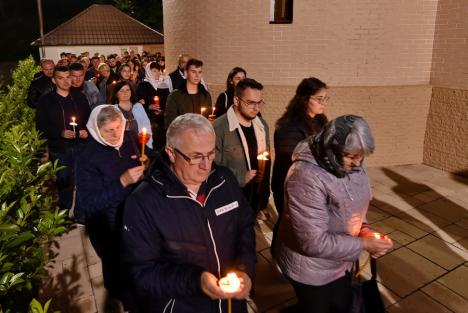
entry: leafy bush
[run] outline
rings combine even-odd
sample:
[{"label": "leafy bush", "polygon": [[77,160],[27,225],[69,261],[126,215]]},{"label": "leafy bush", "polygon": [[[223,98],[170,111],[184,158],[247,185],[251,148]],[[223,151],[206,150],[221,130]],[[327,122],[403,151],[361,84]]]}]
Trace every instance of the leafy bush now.
[{"label": "leafy bush", "polygon": [[53,181],[55,173],[59,169],[56,164],[40,161],[44,154],[43,147],[45,142],[35,128],[34,123],[34,111],[27,106],[25,101],[28,88],[33,75],[38,69],[33,59],[29,57],[18,64],[12,75],[13,81],[6,91],[0,94],[0,169],[0,309],[9,312],[27,312],[30,300],[36,295],[38,285],[45,272],[44,268],[48,261],[46,246],[52,239],[66,230],[66,211],[57,209],[55,192]]}]

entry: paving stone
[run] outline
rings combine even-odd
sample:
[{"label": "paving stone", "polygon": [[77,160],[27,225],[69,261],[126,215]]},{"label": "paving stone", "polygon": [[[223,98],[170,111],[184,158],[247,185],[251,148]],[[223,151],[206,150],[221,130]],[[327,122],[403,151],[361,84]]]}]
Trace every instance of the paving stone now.
[{"label": "paving stone", "polygon": [[422,201],[424,203],[432,202],[433,201],[439,199],[443,197],[442,195],[433,190],[429,190],[424,192],[423,192],[416,195],[413,197],[415,198]]},{"label": "paving stone", "polygon": [[460,240],[468,237],[468,229],[466,229],[456,224],[452,224],[447,226],[446,226],[434,232],[433,235],[434,235],[440,238],[449,243],[453,243]]},{"label": "paving stone", "polygon": [[391,306],[387,309],[389,313],[450,313],[451,311],[425,294],[419,291],[418,291],[413,294],[399,302]]},{"label": "paving stone", "polygon": [[464,266],[461,266],[450,272],[445,275],[437,280],[439,282],[455,292],[462,296],[466,299],[468,299],[468,290],[467,286],[468,278],[468,267]]},{"label": "paving stone", "polygon": [[424,256],[445,269],[450,270],[462,264],[468,260],[468,253],[462,250],[457,248],[450,244],[445,242],[439,238],[432,235],[429,235],[412,243],[407,246],[410,249]]},{"label": "paving stone", "polygon": [[455,246],[460,249],[464,250],[464,251],[468,252],[468,238],[463,238],[465,239],[462,239],[452,244]]},{"label": "paving stone", "polygon": [[399,230],[407,234],[416,239],[421,238],[428,233],[398,218],[394,217],[390,217],[383,220],[372,224],[372,228],[373,228],[382,233],[388,234],[396,230]]},{"label": "paving stone", "polygon": [[438,277],[446,272],[444,269],[426,259],[405,247],[400,248],[378,259],[378,281],[401,297],[405,297],[417,289],[422,287],[429,282]]},{"label": "paving stone", "polygon": [[374,223],[383,219],[390,216],[389,215],[388,213],[378,209],[377,207],[371,205],[370,207],[369,205],[369,209],[366,216],[368,224],[369,223]]},{"label": "paving stone", "polygon": [[255,295],[253,299],[257,306],[260,312],[263,312],[290,299],[294,298],[295,296],[293,289],[287,281],[280,277],[274,265],[269,262],[261,256],[259,256],[256,266]]},{"label": "paving stone", "polygon": [[436,281],[421,289],[427,294],[437,301],[443,304],[447,307],[454,312],[459,313],[468,313],[468,300],[455,293],[445,286]]},{"label": "paving stone", "polygon": [[416,240],[416,239],[403,232],[402,232],[398,230],[391,232],[389,235],[389,237],[393,240],[394,244],[397,243],[401,245],[406,245]]},{"label": "paving stone", "polygon": [[468,212],[466,208],[468,208],[468,203],[452,198],[448,197],[439,199],[421,206],[418,208],[430,212],[452,222],[456,222],[464,218],[468,217]]},{"label": "paving stone", "polygon": [[404,212],[399,212],[401,213],[396,214],[396,217],[413,225],[427,232],[432,232],[453,223],[439,216],[423,210],[416,209],[412,209]]}]

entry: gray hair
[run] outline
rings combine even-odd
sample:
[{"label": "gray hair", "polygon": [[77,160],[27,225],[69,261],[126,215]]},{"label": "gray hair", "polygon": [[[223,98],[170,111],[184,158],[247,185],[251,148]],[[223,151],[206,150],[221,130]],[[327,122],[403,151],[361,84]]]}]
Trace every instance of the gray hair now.
[{"label": "gray hair", "polygon": [[190,113],[186,113],[177,117],[177,118],[173,120],[167,130],[166,137],[167,146],[178,148],[180,143],[179,140],[182,132],[188,129],[192,129],[198,132],[206,133],[215,135],[214,129],[211,124],[206,118],[199,114]]},{"label": "gray hair", "polygon": [[373,135],[369,126],[363,118],[359,117],[360,118],[356,118],[352,124],[351,129],[346,139],[344,147],[342,152],[353,154],[358,154],[363,156],[367,156],[373,153],[375,148]]},{"label": "gray hair", "polygon": [[110,105],[106,107],[101,109],[96,118],[96,122],[97,126],[99,129],[103,126],[109,122],[111,122],[122,118],[121,112],[114,105]]}]

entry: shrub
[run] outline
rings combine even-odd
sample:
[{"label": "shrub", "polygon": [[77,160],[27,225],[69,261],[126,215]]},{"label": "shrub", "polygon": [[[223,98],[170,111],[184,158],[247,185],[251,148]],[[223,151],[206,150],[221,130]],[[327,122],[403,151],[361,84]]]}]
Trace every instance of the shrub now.
[{"label": "shrub", "polygon": [[44,268],[48,261],[46,246],[52,239],[66,230],[66,211],[57,209],[55,192],[53,185],[54,175],[59,168],[50,162],[42,162],[44,141],[36,130],[34,124],[34,111],[26,105],[26,94],[31,80],[34,74],[38,69],[33,59],[29,57],[18,64],[12,75],[12,84],[8,86],[6,91],[0,94],[0,136],[0,310],[15,312],[27,312],[30,301],[36,295],[38,285],[45,272]]}]

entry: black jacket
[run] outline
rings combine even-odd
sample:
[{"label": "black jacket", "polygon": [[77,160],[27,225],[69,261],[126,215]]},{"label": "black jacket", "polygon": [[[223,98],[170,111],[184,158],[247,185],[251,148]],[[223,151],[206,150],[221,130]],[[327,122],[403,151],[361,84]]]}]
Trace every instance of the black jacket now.
[{"label": "black jacket", "polygon": [[55,86],[50,78],[44,75],[40,75],[32,81],[28,91],[27,102],[28,106],[32,108],[37,108],[39,101],[40,97],[47,94],[51,92],[55,89]]},{"label": "black jacket", "polygon": [[[172,313],[189,312],[218,312],[219,300],[212,300],[201,291],[200,280],[202,271],[209,271],[218,277],[225,276],[228,271],[238,269],[247,273],[253,281],[256,257],[255,250],[254,217],[250,208],[241,191],[234,176],[227,168],[213,166],[212,172],[200,188],[206,195],[203,205],[189,196],[184,186],[168,166],[167,157],[160,157],[154,164],[150,173],[146,178],[128,198],[125,206],[123,222],[123,238],[125,254],[125,260],[129,263],[132,279],[141,297],[146,297],[150,309],[146,312],[163,312],[166,305],[172,306]],[[245,301],[233,301],[233,312],[246,312]],[[227,312],[226,301],[222,301],[223,312]]]},{"label": "black jacket", "polygon": [[[61,134],[64,129],[72,130],[73,129],[70,123],[71,116],[67,116],[59,100],[59,96],[56,92],[52,92],[40,98],[40,100],[36,112],[36,125],[37,129],[43,132],[48,142],[49,149],[54,152],[64,153],[66,149],[67,144],[71,144],[85,141],[81,139],[64,139]],[[86,126],[90,113],[90,108],[86,98],[79,90],[69,92],[74,103],[73,116],[75,116],[78,125],[75,128],[76,132],[83,129],[86,130]]]},{"label": "black jacket", "polygon": [[301,121],[294,121],[296,122],[285,123],[276,127],[274,134],[274,140],[275,158],[273,166],[271,186],[277,211],[281,213],[284,206],[284,183],[289,169],[292,163],[291,157],[296,145],[301,141],[309,136],[309,130],[305,122]]},{"label": "black jacket", "polygon": [[178,67],[177,69],[170,73],[169,75],[171,79],[174,91],[176,89],[182,89],[186,82],[185,78],[182,76],[180,71]]}]

